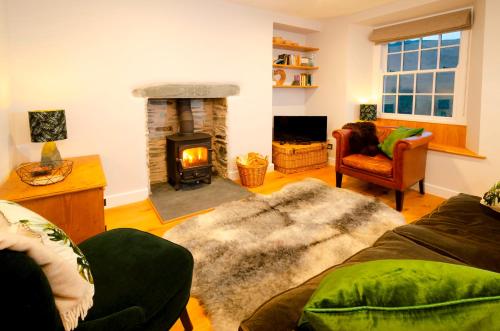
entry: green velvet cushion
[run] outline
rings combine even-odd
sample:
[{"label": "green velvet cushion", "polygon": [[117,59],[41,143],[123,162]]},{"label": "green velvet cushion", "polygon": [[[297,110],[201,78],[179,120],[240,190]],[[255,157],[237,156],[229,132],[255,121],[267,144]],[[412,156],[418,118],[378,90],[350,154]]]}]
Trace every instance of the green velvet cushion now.
[{"label": "green velvet cushion", "polygon": [[438,262],[415,260],[379,260],[352,265],[337,269],[325,277],[304,308],[299,324],[302,329],[325,330],[382,330],[386,331],[395,330],[417,331],[438,330],[500,330],[500,274],[493,272],[466,266]]},{"label": "green velvet cushion", "polygon": [[399,127],[391,132],[385,140],[379,144],[379,147],[388,157],[393,158],[393,153],[396,142],[402,139],[422,134],[424,130],[423,128],[413,128]]}]

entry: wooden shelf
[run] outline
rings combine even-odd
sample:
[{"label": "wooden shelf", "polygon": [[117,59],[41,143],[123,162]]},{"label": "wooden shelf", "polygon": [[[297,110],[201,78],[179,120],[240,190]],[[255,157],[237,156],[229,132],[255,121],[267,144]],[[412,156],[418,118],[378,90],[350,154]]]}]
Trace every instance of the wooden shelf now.
[{"label": "wooden shelf", "polygon": [[305,46],[297,45],[281,44],[277,43],[273,43],[273,48],[276,49],[280,49],[297,51],[306,52],[312,52],[317,51],[320,49],[318,48]]},{"label": "wooden shelf", "polygon": [[273,86],[273,88],[318,88],[318,86],[316,85],[307,86],[291,85],[283,85],[279,86]]},{"label": "wooden shelf", "polygon": [[317,66],[299,66],[289,65],[273,64],[273,68],[291,69],[302,70],[316,70],[320,68]]}]

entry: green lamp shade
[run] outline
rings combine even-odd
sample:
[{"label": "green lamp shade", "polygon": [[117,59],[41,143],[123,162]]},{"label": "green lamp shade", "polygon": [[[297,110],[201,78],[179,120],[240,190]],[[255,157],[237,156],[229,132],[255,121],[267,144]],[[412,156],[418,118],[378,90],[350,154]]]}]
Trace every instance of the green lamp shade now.
[{"label": "green lamp shade", "polygon": [[367,121],[375,121],[377,118],[377,105],[375,104],[361,104],[360,107],[360,120]]},{"label": "green lamp shade", "polygon": [[29,120],[31,135],[31,142],[49,142],[67,139],[66,119],[64,110],[45,110],[41,111],[29,111]]}]

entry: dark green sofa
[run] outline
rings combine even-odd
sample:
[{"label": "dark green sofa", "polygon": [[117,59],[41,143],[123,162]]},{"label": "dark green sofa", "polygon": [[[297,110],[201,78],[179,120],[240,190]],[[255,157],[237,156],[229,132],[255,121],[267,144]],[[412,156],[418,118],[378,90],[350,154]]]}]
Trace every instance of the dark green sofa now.
[{"label": "dark green sofa", "polygon": [[[189,298],[192,277],[193,259],[189,251],[182,247],[166,240],[141,231],[130,229],[116,229],[98,235],[83,242],[79,246],[89,261],[94,279],[95,287],[94,304],[84,321],[79,322],[76,331],[167,331],[184,311]],[[64,331],[63,327],[57,311],[48,281],[38,265],[30,258],[22,253],[2,249],[0,253],[0,277],[2,297],[0,307],[1,330],[32,331]]]},{"label": "dark green sofa", "polygon": [[255,312],[240,324],[239,331],[285,331],[296,330],[303,308],[324,277],[335,269],[345,266],[374,260],[393,259],[411,259],[444,262],[475,267],[500,273],[500,213],[495,212],[479,203],[480,197],[465,194],[461,194],[449,199],[429,214],[414,223],[398,227],[382,235],[372,246],[360,251],[339,265],[335,265],[300,285],[283,292],[277,295],[261,305]]}]

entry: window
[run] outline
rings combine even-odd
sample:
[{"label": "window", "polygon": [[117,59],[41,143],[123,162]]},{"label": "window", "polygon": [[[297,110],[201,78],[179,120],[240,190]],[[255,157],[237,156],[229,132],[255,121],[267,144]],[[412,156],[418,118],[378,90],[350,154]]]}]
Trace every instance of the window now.
[{"label": "window", "polygon": [[467,62],[461,57],[466,57],[467,52],[466,42],[467,36],[465,32],[452,32],[441,34],[393,42],[382,46],[382,116],[412,120],[433,121],[447,121],[460,122],[464,120],[463,108],[465,91],[465,71],[463,63]]}]

